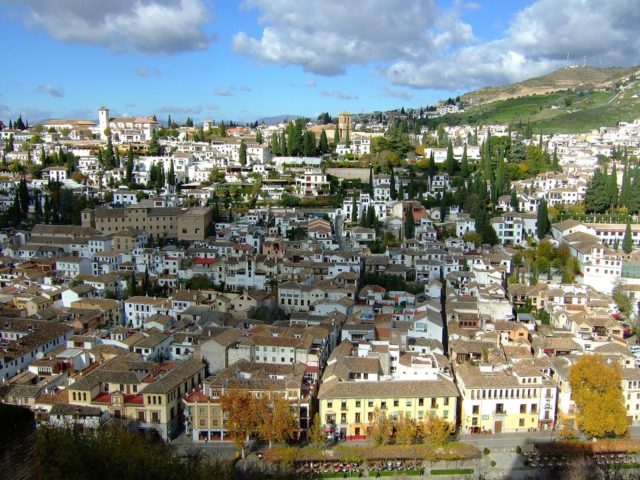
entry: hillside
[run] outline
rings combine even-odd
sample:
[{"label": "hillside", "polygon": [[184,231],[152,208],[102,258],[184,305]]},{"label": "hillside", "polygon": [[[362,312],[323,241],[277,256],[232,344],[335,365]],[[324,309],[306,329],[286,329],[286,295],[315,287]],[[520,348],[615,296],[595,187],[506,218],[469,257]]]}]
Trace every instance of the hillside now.
[{"label": "hillside", "polygon": [[479,99],[481,92],[485,92],[485,102],[466,107],[464,112],[437,118],[434,123],[459,124],[490,124],[497,123],[506,124],[529,123],[535,131],[572,133],[587,132],[602,126],[615,126],[621,121],[632,121],[640,116],[640,81],[636,79],[638,68],[615,68],[600,70],[589,67],[579,67],[571,69],[564,69],[548,75],[505,87],[492,87],[467,94],[460,100]]},{"label": "hillside", "polygon": [[461,98],[464,105],[479,105],[521,96],[540,95],[569,89],[578,90],[589,90],[614,87],[616,83],[624,83],[629,77],[639,69],[635,67],[623,68],[616,67],[608,68],[596,68],[589,66],[576,66],[561,69],[543,76],[530,79],[510,85],[484,88],[465,94]]}]

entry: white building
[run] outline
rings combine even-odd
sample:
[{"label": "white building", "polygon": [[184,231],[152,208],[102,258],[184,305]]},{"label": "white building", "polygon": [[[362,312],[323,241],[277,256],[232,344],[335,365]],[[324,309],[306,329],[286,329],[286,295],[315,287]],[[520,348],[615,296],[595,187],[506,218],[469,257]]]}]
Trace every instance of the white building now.
[{"label": "white building", "polygon": [[323,189],[328,188],[329,184],[327,180],[327,176],[319,168],[305,168],[304,173],[296,176],[296,188],[299,194],[303,196],[318,196]]},{"label": "white building", "polygon": [[158,297],[134,296],[124,301],[125,324],[130,325],[134,328],[140,328],[150,316],[158,314],[168,314],[170,307],[170,303],[167,298]]}]

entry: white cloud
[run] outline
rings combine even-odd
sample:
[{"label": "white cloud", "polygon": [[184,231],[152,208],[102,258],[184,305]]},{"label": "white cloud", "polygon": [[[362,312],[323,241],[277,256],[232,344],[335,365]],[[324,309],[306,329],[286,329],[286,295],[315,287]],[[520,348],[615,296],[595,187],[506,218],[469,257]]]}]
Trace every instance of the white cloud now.
[{"label": "white cloud", "polygon": [[344,100],[355,100],[359,98],[358,93],[352,93],[336,90],[323,90],[319,92],[323,96],[336,98]]},{"label": "white cloud", "polygon": [[238,90],[245,92],[251,92],[252,90],[253,89],[249,86],[243,84],[238,86]]},{"label": "white cloud", "polygon": [[50,84],[45,84],[37,86],[36,93],[49,95],[53,97],[58,98],[64,97],[64,90],[60,88]]},{"label": "white cloud", "polygon": [[96,115],[95,110],[92,110],[85,107],[73,108],[75,109],[66,110],[64,113],[64,118],[75,119],[93,119]]},{"label": "white cloud", "polygon": [[366,64],[372,61],[419,55],[428,50],[433,38],[428,31],[438,24],[437,7],[434,0],[359,0],[357,4],[336,0],[310,0],[303,2],[295,0],[245,0],[242,5],[244,9],[257,9],[261,11],[260,22],[264,27],[260,38],[254,38],[242,31],[233,36],[233,47],[237,52],[245,54],[260,62],[299,65],[306,71],[323,75],[335,75],[344,73],[347,66],[353,64]]},{"label": "white cloud", "polygon": [[410,100],[413,96],[408,92],[402,90],[396,89],[389,87],[384,87],[382,90],[383,94],[388,97],[401,98],[399,99]]},{"label": "white cloud", "polygon": [[441,7],[433,0],[361,0],[355,4],[341,0],[245,0],[241,7],[260,11],[261,35],[254,37],[242,31],[233,36],[233,49],[259,62],[299,66],[305,71],[320,75],[341,75],[351,65],[369,65],[393,84],[418,88],[455,89],[507,83],[542,74],[567,65],[567,54],[571,63],[586,63],[598,66],[640,64],[640,38],[637,34],[637,26],[640,22],[640,10],[635,0],[607,2],[592,0],[536,0],[515,14],[508,22],[508,27],[502,36],[490,41],[482,41],[475,36],[471,26],[460,19],[463,11],[484,8],[473,2],[455,0],[449,8]]},{"label": "white cloud", "polygon": [[226,87],[218,87],[213,90],[214,95],[221,96],[232,96],[233,94],[230,88]]},{"label": "white cloud", "polygon": [[510,83],[540,75],[568,65],[585,62],[597,66],[619,66],[637,64],[640,60],[640,44],[636,32],[640,14],[634,2],[597,2],[585,0],[566,0],[562,2],[551,0],[538,0],[515,15],[504,37],[491,42],[471,42],[452,51],[438,51],[430,58],[417,61],[402,59],[395,62],[387,69],[387,76],[392,83],[419,88],[437,88],[448,89]]},{"label": "white cloud", "polygon": [[155,111],[159,113],[166,113],[171,115],[176,114],[181,115],[199,114],[202,110],[202,106],[168,106],[164,106],[158,107]]},{"label": "white cloud", "polygon": [[147,77],[154,76],[158,77],[162,76],[162,72],[159,70],[154,68],[144,67],[137,67],[134,72],[137,76],[142,77]]},{"label": "white cloud", "polygon": [[76,0],[4,0],[8,4],[16,3],[26,9],[25,23],[30,27],[42,28],[59,41],[101,45],[113,51],[135,50],[147,54],[167,55],[187,51],[206,49],[213,38],[204,31],[204,26],[212,17],[203,0],[120,0],[98,1]]}]

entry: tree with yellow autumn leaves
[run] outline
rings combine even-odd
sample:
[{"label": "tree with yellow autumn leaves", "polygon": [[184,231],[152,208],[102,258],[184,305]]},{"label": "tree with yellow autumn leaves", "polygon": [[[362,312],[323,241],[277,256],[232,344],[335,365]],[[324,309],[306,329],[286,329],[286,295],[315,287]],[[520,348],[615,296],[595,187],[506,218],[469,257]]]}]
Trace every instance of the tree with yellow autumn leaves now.
[{"label": "tree with yellow autumn leaves", "polygon": [[624,435],[627,430],[626,411],[622,389],[622,376],[621,369],[618,363],[609,363],[601,355],[584,355],[579,358],[569,371],[569,381],[572,392],[572,396],[577,408],[576,418],[578,427],[590,437],[599,438]]},{"label": "tree with yellow autumn leaves", "polygon": [[298,427],[297,423],[289,402],[283,397],[274,393],[267,397],[256,398],[250,392],[243,390],[232,390],[219,397],[222,409],[226,416],[226,424],[228,435],[235,443],[241,452],[241,457],[245,458],[245,449],[250,439],[256,435],[263,440],[269,442],[270,449],[273,442],[285,441],[293,436]]}]

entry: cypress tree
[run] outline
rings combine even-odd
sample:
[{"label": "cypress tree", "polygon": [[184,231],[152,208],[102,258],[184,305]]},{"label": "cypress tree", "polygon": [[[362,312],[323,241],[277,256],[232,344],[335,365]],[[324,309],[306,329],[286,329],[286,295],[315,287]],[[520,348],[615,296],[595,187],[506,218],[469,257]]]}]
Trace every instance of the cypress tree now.
[{"label": "cypress tree", "polygon": [[609,183],[606,175],[601,172],[600,169],[596,169],[585,194],[585,211],[589,213],[602,213],[609,207],[610,203],[609,189],[608,187]]},{"label": "cypress tree", "polygon": [[168,173],[167,181],[168,185],[175,186],[176,182],[175,175],[175,171],[173,159],[170,160],[170,165]]},{"label": "cypress tree", "polygon": [[271,149],[274,156],[278,156],[280,155],[280,151],[278,134],[275,131],[271,136]]},{"label": "cypress tree", "polygon": [[553,171],[558,172],[562,171],[560,166],[557,152],[557,146],[558,145],[554,146],[554,149],[552,157],[552,167]]},{"label": "cypress tree", "polygon": [[513,210],[513,211],[518,212],[519,210],[519,203],[516,191],[514,188],[511,192],[511,197],[510,204]]},{"label": "cypress tree", "polygon": [[129,286],[130,296],[136,296],[137,294],[137,281],[136,279],[135,270],[132,270],[129,282]]},{"label": "cypress tree", "polygon": [[34,212],[38,220],[42,217],[42,212],[43,214],[42,207],[41,196],[38,191],[39,190],[34,190]]},{"label": "cypress tree", "polygon": [[315,135],[310,131],[308,130],[303,133],[303,155],[307,157],[314,156],[317,149],[315,141]]},{"label": "cypress tree", "polygon": [[256,142],[259,146],[260,145],[263,143],[263,138],[261,130],[257,130],[256,133]]},{"label": "cypress tree", "polygon": [[405,239],[413,239],[415,236],[415,222],[411,206],[405,210],[405,225],[404,223],[405,231]]},{"label": "cypress tree", "polygon": [[350,146],[350,127],[351,126],[347,125],[345,136],[345,144],[346,148],[349,148]]},{"label": "cypress tree", "polygon": [[467,153],[467,145],[465,144],[463,151],[461,162],[461,175],[463,179],[464,179],[468,178],[470,172],[469,171],[469,167]]},{"label": "cypress tree", "polygon": [[105,170],[110,170],[114,168],[115,164],[115,157],[111,134],[107,136],[107,146],[105,151],[103,155],[103,163]]},{"label": "cypress tree", "polygon": [[[498,159],[498,165],[496,171],[495,179],[494,184],[494,189],[492,189],[492,196],[495,202],[499,197],[503,195],[506,181],[505,174],[505,168],[504,163],[501,154]],[[496,190],[494,195],[493,190]]]},{"label": "cypress tree", "polygon": [[20,224],[23,218],[19,191],[16,191],[14,198],[13,204],[11,208],[12,209],[13,217],[14,218],[16,223],[15,224],[16,226]]},{"label": "cypress tree", "polygon": [[543,198],[540,203],[540,206],[537,213],[537,223],[536,232],[539,239],[542,239],[549,232],[550,228],[550,223],[548,215],[548,210],[546,200]]},{"label": "cypress tree", "polygon": [[610,208],[612,208],[617,205],[618,201],[618,194],[617,173],[616,164],[614,163],[612,168],[611,173],[607,180],[607,197]]},{"label": "cypress tree", "polygon": [[240,144],[239,151],[239,162],[241,166],[245,166],[247,162],[247,148],[245,143],[243,139]]},{"label": "cypress tree", "polygon": [[157,132],[154,131],[148,145],[148,151],[149,155],[156,156],[160,154],[161,153],[161,149]]},{"label": "cypress tree", "polygon": [[628,165],[625,164],[623,172],[622,183],[619,198],[619,202],[620,206],[627,207],[628,210],[631,200],[631,179]]},{"label": "cypress tree", "polygon": [[319,142],[319,149],[322,154],[324,154],[328,153],[329,149],[326,131],[323,129],[321,132]]},{"label": "cypress tree", "polygon": [[397,194],[395,186],[395,177],[393,168],[391,168],[390,179],[390,196],[392,200],[396,200],[397,196]]},{"label": "cypress tree", "polygon": [[629,201],[628,208],[631,213],[637,213],[640,209],[640,169],[636,166],[634,170],[633,180],[631,188],[631,192],[629,196]]},{"label": "cypress tree", "polygon": [[337,124],[334,131],[333,148],[335,149],[340,142],[340,134],[339,129]]},{"label": "cypress tree", "polygon": [[157,167],[156,189],[158,190],[162,189],[165,185],[165,176],[164,167],[163,163],[160,163]]},{"label": "cypress tree", "polygon": [[440,214],[441,222],[444,222],[446,216],[448,212],[448,204],[446,196],[444,192],[441,196],[440,209]]},{"label": "cypress tree", "polygon": [[150,281],[148,267],[146,267],[145,270],[143,281],[142,292],[143,294],[148,295],[150,292]]},{"label": "cypress tree", "polygon": [[27,185],[26,181],[23,177],[19,183],[18,191],[19,197],[19,203],[21,212],[25,215],[27,214],[29,209],[30,199]]},{"label": "cypress tree", "polygon": [[622,248],[624,252],[624,253],[629,254],[633,249],[633,241],[631,227],[630,223],[627,223],[622,243]]},{"label": "cypress tree", "polygon": [[50,202],[49,195],[45,195],[44,204],[44,221],[45,225],[50,223],[51,213],[51,206]]},{"label": "cypress tree", "polygon": [[481,234],[483,243],[491,245],[495,245],[499,242],[497,234],[495,230],[491,224],[486,209],[481,206],[478,212],[476,220],[476,231]]},{"label": "cypress tree", "polygon": [[127,156],[127,160],[126,167],[125,178],[126,184],[130,186],[132,183],[134,163],[133,154],[133,150],[131,147],[128,149]]},{"label": "cypress tree", "polygon": [[451,141],[450,139],[447,146],[446,163],[446,171],[451,178],[454,175],[455,171],[455,161],[453,151],[453,146]]},{"label": "cypress tree", "polygon": [[353,197],[352,209],[351,220],[353,223],[357,223],[358,219],[358,208],[355,193]]},{"label": "cypress tree", "polygon": [[373,206],[374,205],[370,205],[368,209],[367,216],[367,223],[369,228],[374,228],[376,223],[376,217],[375,210]]}]

